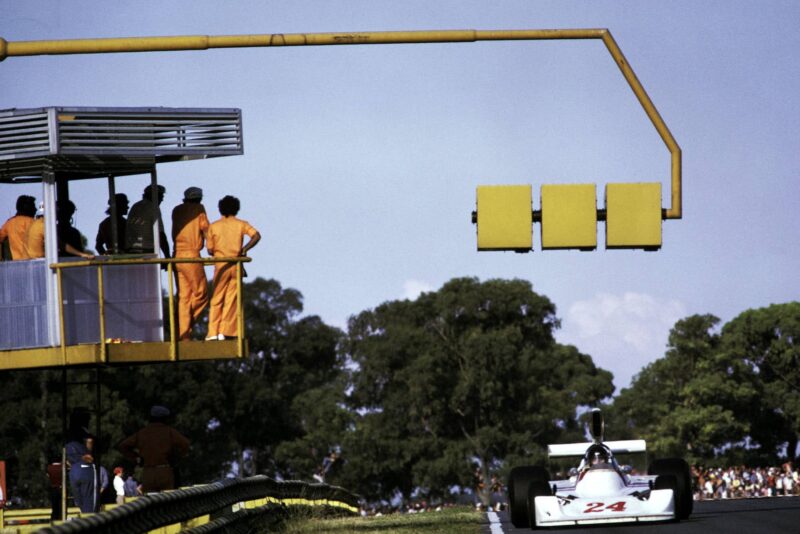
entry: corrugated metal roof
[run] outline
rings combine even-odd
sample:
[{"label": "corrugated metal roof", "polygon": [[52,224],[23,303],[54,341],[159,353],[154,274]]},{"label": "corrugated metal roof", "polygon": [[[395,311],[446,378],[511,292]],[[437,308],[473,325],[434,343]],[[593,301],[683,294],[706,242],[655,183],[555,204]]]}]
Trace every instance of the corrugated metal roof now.
[{"label": "corrugated metal roof", "polygon": [[0,111],[0,182],[10,183],[40,181],[43,174],[51,171],[72,179],[146,173],[157,163],[243,154],[241,110],[231,108],[217,109],[195,108],[117,108],[51,107],[32,109],[13,109]]}]

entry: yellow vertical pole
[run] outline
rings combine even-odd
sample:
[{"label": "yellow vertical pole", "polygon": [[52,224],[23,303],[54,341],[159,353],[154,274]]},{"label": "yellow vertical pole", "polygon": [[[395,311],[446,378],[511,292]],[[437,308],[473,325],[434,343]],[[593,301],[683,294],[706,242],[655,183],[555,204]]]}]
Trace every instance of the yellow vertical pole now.
[{"label": "yellow vertical pole", "polygon": [[100,356],[102,362],[107,363],[108,361],[108,357],[106,340],[105,319],[104,292],[104,281],[102,264],[97,266],[98,288],[99,316],[100,340]]},{"label": "yellow vertical pole", "polygon": [[63,304],[63,294],[62,269],[58,266],[56,266],[59,314],[59,326],[62,360],[63,365],[67,364],[65,329],[65,322]]},{"label": "yellow vertical pole", "polygon": [[124,243],[118,243],[118,236],[119,238],[117,219],[118,216],[116,198],[115,178],[112,174],[107,177],[108,184],[111,232],[111,249],[106,253],[118,254],[125,245]]},{"label": "yellow vertical pole", "polygon": [[664,211],[663,218],[672,219],[680,219],[682,215],[682,198],[681,185],[682,181],[681,164],[681,149],[647,93],[610,32],[606,29],[602,36],[602,40],[643,109],[671,154],[671,207]]},{"label": "yellow vertical pole", "polygon": [[[67,520],[68,503],[67,500],[67,491],[68,477],[67,466],[66,447],[62,445],[61,468],[61,515],[60,520],[65,521]],[[63,386],[66,390],[66,368],[64,368],[63,375]],[[62,417],[66,417],[66,411],[65,411]],[[66,397],[64,398],[65,407],[66,405]],[[66,396],[66,391],[64,394]]]},{"label": "yellow vertical pole", "polygon": [[671,149],[671,208],[667,209],[664,215],[665,219],[678,219],[682,218],[682,153],[680,148],[676,143],[675,150]]},{"label": "yellow vertical pole", "polygon": [[236,262],[237,296],[237,345],[238,357],[240,358],[244,357],[244,311],[243,313],[244,307],[242,291],[242,276],[243,272],[241,259]]},{"label": "yellow vertical pole", "polygon": [[173,263],[169,260],[167,264],[168,284],[168,292],[170,331],[170,360],[174,362],[177,358],[177,345],[175,321],[174,285],[173,278]]}]

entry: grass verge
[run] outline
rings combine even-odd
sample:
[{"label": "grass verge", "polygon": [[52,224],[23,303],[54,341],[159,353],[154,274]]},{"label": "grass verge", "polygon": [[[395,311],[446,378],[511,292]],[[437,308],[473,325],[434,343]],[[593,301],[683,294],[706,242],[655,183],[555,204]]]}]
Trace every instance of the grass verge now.
[{"label": "grass verge", "polygon": [[420,533],[459,534],[479,533],[483,515],[471,507],[452,507],[438,512],[434,511],[414,514],[395,514],[378,517],[324,518],[309,511],[295,515],[283,525],[281,532],[289,534],[324,533],[345,534],[349,533],[366,534]]}]

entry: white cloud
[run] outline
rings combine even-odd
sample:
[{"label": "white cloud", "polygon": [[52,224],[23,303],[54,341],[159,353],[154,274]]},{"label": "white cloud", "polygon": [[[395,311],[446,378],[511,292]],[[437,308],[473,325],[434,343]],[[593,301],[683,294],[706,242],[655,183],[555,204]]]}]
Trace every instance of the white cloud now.
[{"label": "white cloud", "polygon": [[421,294],[425,292],[429,292],[434,290],[432,285],[422,281],[411,279],[404,282],[403,289],[403,299],[414,300]]},{"label": "white cloud", "polygon": [[617,389],[628,386],[632,377],[645,365],[663,356],[665,352],[669,333],[676,321],[685,316],[685,306],[675,299],[661,299],[648,294],[627,292],[621,295],[602,293],[596,295],[591,299],[573,303],[562,318],[562,329],[555,334],[559,342],[577,346],[582,352],[591,355],[596,364],[612,372]]}]

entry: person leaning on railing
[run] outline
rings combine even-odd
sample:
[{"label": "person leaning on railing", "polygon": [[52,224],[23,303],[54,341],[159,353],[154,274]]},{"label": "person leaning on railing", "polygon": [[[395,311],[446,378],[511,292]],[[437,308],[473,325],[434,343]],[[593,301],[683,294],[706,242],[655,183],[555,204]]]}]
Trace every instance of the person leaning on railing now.
[{"label": "person leaning on railing", "polygon": [[[111,203],[109,199],[109,207],[106,211],[107,217],[99,224],[96,239],[95,247],[99,255],[114,254],[114,238],[112,230]],[[117,237],[116,236],[117,253],[122,252],[126,244],[125,240],[126,230],[126,220],[124,216],[128,213],[129,203],[127,196],[122,193],[115,194],[115,201],[116,221],[115,221]]]},{"label": "person leaning on railing", "polygon": [[167,189],[160,185],[154,190],[151,184],[144,189],[142,199],[134,204],[129,211],[126,227],[126,251],[135,254],[150,254],[155,252],[153,230],[153,226],[158,220],[160,248],[165,258],[170,258],[169,244],[161,223],[161,211],[153,207],[154,192],[157,191],[156,199],[159,206],[163,200]]},{"label": "person leaning on railing", "polygon": [[84,251],[83,240],[81,233],[76,228],[72,226],[72,218],[76,210],[75,204],[68,200],[63,201],[58,201],[56,206],[57,216],[57,237],[59,253],[60,256],[76,256],[91,260],[95,256]]},{"label": "person leaning on railing", "polygon": [[[67,201],[58,201],[56,209],[57,215],[57,239],[59,256],[75,256],[90,260],[95,259],[93,255],[84,251],[80,232],[71,225],[71,220],[76,210],[74,203]],[[29,227],[26,236],[26,245],[25,252],[28,259],[43,258],[45,254],[45,222],[43,208],[40,216],[38,212],[36,218]]]},{"label": "person leaning on railing", "polygon": [[[262,239],[260,233],[247,222],[236,217],[240,208],[239,198],[227,195],[219,201],[218,207],[222,218],[212,224],[208,230],[207,249],[214,258],[243,257]],[[232,263],[215,263],[215,268],[209,318],[209,328],[206,340],[223,340],[227,337],[238,337],[237,306],[237,272],[236,265]],[[248,243],[243,246],[245,234],[249,237]]]}]

